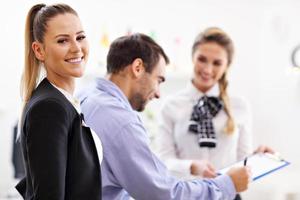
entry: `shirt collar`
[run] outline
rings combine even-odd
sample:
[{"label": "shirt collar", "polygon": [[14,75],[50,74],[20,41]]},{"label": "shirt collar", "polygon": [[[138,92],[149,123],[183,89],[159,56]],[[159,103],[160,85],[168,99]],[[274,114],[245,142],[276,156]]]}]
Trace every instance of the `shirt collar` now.
[{"label": "shirt collar", "polygon": [[192,82],[192,80],[190,80],[187,85],[186,88],[187,91],[189,95],[190,96],[194,99],[197,100],[203,96],[205,95],[208,96],[219,97],[219,89],[218,84],[216,84],[210,89],[205,93],[204,93],[195,87],[195,86]]},{"label": "shirt collar", "polygon": [[120,88],[115,84],[109,80],[108,80],[104,78],[97,78],[96,81],[96,88],[109,94],[115,97],[121,101],[128,109],[133,110],[128,100],[128,99]]},{"label": "shirt collar", "polygon": [[81,113],[81,109],[79,100],[77,99],[71,94],[65,90],[55,85],[49,81],[53,87],[54,87],[62,93],[66,98],[74,107],[79,114]]}]

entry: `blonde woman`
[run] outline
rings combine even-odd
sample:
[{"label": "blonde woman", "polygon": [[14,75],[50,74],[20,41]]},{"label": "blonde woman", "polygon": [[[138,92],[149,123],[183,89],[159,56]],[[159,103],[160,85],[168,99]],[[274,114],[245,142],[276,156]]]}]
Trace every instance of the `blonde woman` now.
[{"label": "blonde woman", "polygon": [[[24,199],[54,199],[58,200],[73,199],[101,200],[101,179],[100,162],[102,158],[101,140],[95,137],[89,128],[84,126],[79,104],[73,96],[75,85],[75,78],[82,77],[88,56],[89,48],[86,36],[76,11],[66,4],[56,4],[52,5],[36,4],[30,10],[27,16],[25,34],[25,65],[22,82],[22,92],[24,104],[20,127],[20,136],[23,156],[25,163],[25,177],[16,187]],[[39,75],[42,65],[46,71],[46,77],[38,84]]]},{"label": "blonde woman", "polygon": [[[227,76],[229,68],[233,58],[234,48],[231,38],[222,30],[218,28],[212,27],[205,30],[197,36],[192,47],[192,60],[194,67],[193,77],[185,89],[167,100],[162,108],[157,143],[159,155],[165,162],[169,170],[175,175],[181,178],[191,178],[194,176],[212,178],[216,176],[216,169],[220,169],[229,165],[243,158],[252,152],[251,125],[251,116],[249,107],[245,100],[241,98],[228,95],[227,90],[228,83]],[[273,152],[268,147],[260,146],[257,151],[268,151]]]}]

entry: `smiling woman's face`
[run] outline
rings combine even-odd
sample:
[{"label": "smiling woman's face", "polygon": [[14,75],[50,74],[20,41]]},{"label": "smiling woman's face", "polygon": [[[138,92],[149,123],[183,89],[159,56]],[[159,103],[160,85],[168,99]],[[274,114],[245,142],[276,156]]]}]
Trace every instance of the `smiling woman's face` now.
[{"label": "smiling woman's face", "polygon": [[41,51],[40,49],[41,56],[39,59],[43,62],[45,67],[47,71],[47,77],[50,76],[55,79],[81,77],[83,74],[89,51],[89,46],[84,32],[79,18],[73,14],[67,13],[65,14],[60,14],[54,17],[48,21],[43,43],[39,45],[41,45]]},{"label": "smiling woman's face", "polygon": [[207,43],[199,44],[194,53],[192,59],[194,66],[194,72],[193,83],[200,91],[205,92],[214,86],[220,79],[228,67],[227,51],[221,46],[214,42],[209,42]]}]

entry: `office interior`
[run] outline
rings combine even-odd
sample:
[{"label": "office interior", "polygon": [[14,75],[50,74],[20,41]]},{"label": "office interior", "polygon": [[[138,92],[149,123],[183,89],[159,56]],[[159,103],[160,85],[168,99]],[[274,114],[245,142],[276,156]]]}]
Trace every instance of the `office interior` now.
[{"label": "office interior", "polygon": [[[192,76],[191,47],[195,36],[202,30],[210,26],[220,27],[232,37],[236,49],[234,59],[229,74],[229,92],[245,97],[251,105],[253,118],[253,145],[266,144],[272,147],[291,163],[289,166],[260,180],[251,183],[249,189],[242,194],[244,200],[291,200],[300,199],[300,153],[299,149],[300,141],[300,125],[299,121],[300,109],[300,11],[300,1],[296,0],[227,0],[223,1],[213,0],[162,1],[156,0],[92,0],[88,1],[72,0],[65,0],[60,2],[67,3],[74,7],[78,12],[90,42],[90,55],[85,74],[83,78],[77,81],[78,90],[90,83],[95,77],[105,75],[105,61],[110,42],[119,36],[136,32],[141,32],[149,35],[157,41],[165,50],[171,61],[166,73],[166,82],[161,85],[161,98],[150,103],[147,108],[141,115],[152,141],[157,134],[157,116],[161,105],[166,97],[184,88]],[[24,32],[25,17],[27,12],[32,5],[42,1],[28,0],[10,0],[1,5],[0,11],[1,37],[1,58],[0,89],[1,93],[0,114],[0,199],[19,199],[12,190],[15,183],[12,161],[13,128],[19,116],[21,105],[19,84],[23,66]],[[154,151],[156,145],[150,144]],[[43,1],[48,4],[54,1]]]}]

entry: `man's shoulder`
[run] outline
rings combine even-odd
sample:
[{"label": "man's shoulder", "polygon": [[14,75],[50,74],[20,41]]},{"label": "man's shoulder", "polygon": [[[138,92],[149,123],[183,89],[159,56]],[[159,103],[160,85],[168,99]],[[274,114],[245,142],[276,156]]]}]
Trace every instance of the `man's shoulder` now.
[{"label": "man's shoulder", "polygon": [[81,103],[81,107],[86,119],[90,119],[90,121],[99,121],[99,123],[107,125],[114,124],[119,126],[136,120],[136,113],[130,109],[119,99],[104,92],[98,91],[96,92],[90,92],[87,96],[82,96]]},{"label": "man's shoulder", "polygon": [[125,103],[124,103],[117,98],[102,91],[91,90],[88,94],[81,96],[80,101],[82,107],[91,107],[94,109],[100,109],[103,111],[108,110],[111,112],[115,110],[117,111],[130,112],[130,110],[126,107]]}]

